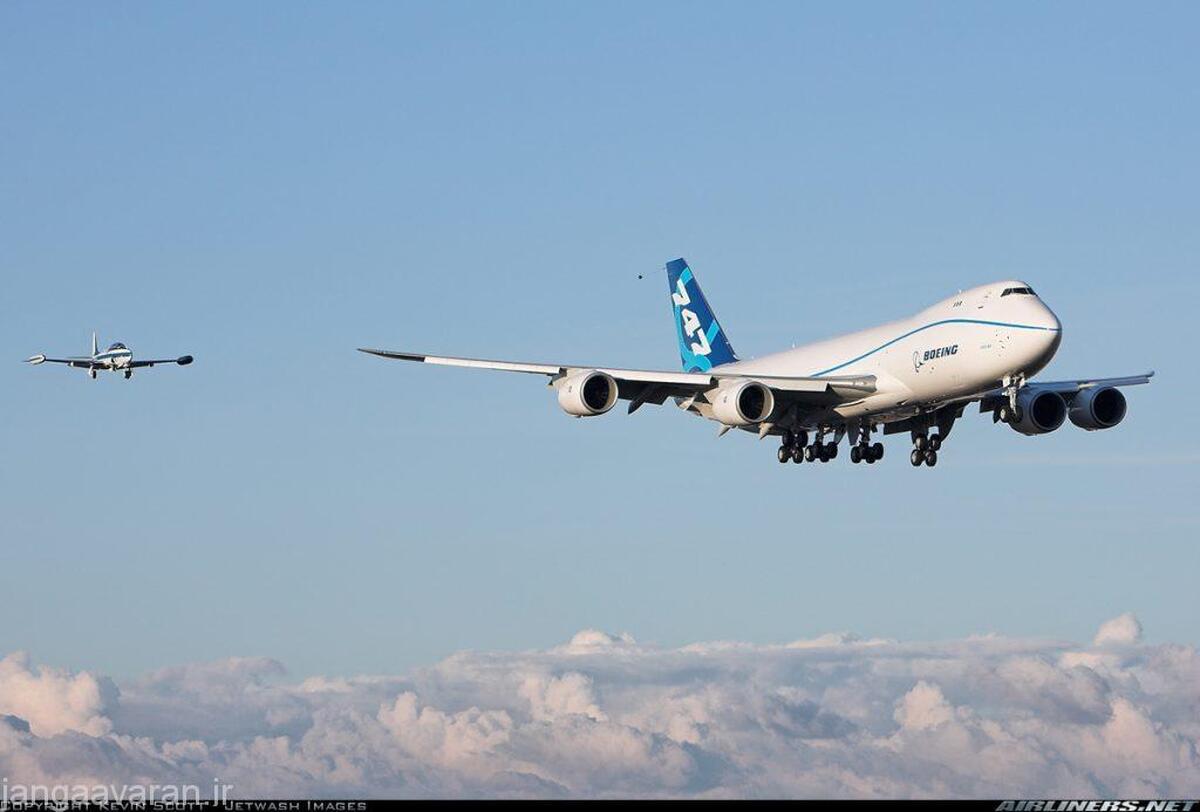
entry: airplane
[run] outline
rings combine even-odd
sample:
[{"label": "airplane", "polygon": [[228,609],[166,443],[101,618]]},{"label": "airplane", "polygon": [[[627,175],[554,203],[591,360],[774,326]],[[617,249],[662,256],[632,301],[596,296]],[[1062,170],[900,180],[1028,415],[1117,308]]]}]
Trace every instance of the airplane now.
[{"label": "airplane", "polygon": [[39,354],[26,359],[26,363],[36,365],[48,362],[65,364],[71,367],[85,369],[90,378],[96,380],[99,371],[104,370],[124,373],[125,380],[131,379],[134,369],[152,367],[159,364],[168,364],[172,363],[184,366],[191,364],[194,360],[191,355],[184,355],[175,359],[155,360],[133,360],[133,353],[125,344],[118,342],[111,344],[106,351],[100,352],[97,334],[93,331],[90,356],[59,359]]},{"label": "airplane", "polygon": [[682,372],[486,360],[364,348],[359,351],[385,358],[452,366],[546,375],[563,411],[575,417],[599,416],[611,410],[618,400],[629,400],[629,414],[647,403],[661,405],[670,397],[683,410],[721,424],[718,437],[733,429],[779,438],[778,462],[827,462],[837,457],[840,442],[848,437],[850,462],[872,464],[884,458],[884,444],[872,441],[873,433],[909,433],[912,444],[909,460],[913,467],[935,467],[940,449],[968,405],[978,402],[980,412],[1026,436],[1048,434],[1068,421],[1088,431],[1112,429],[1126,417],[1127,401],[1120,387],[1149,383],[1153,374],[1045,382],[1031,380],[1054,356],[1063,338],[1060,320],[1025,281],[999,281],[956,293],[910,317],[753,359],[741,360],[735,352],[685,259],[669,261],[666,268]]}]

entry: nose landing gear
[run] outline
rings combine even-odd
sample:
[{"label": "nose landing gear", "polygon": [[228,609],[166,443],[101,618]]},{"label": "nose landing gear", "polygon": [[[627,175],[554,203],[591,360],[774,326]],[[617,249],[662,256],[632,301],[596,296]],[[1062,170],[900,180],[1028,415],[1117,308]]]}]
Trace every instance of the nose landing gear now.
[{"label": "nose landing gear", "polygon": [[993,412],[993,422],[1001,422],[1012,425],[1023,421],[1023,411],[1018,404],[1018,394],[1020,389],[1025,383],[1025,377],[1022,373],[1014,376],[1006,377],[1003,381],[1005,397],[1007,402],[1003,404]]}]

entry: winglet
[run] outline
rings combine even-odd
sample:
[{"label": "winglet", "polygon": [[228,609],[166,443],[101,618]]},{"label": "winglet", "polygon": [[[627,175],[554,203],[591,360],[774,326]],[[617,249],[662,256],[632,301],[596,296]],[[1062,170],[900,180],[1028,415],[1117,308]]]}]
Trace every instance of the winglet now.
[{"label": "winglet", "polygon": [[25,363],[33,365],[43,364],[46,360],[46,356],[42,354],[37,354],[25,360]]}]

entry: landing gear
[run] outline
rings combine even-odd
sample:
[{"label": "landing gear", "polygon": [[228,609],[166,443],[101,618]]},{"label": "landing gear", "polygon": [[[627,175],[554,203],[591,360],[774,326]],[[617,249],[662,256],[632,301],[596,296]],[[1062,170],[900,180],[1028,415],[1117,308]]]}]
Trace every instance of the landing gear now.
[{"label": "landing gear", "polygon": [[882,443],[877,442],[872,445],[870,442],[871,426],[861,426],[858,431],[858,440],[851,449],[851,462],[856,464],[862,462],[872,464],[883,458],[883,447]]},{"label": "landing gear", "polygon": [[793,445],[789,446],[792,450],[793,458],[795,462],[805,461],[810,462],[827,462],[832,459],[836,458],[838,451],[837,442],[824,442],[825,431],[821,428],[812,444],[808,443],[808,437],[807,432],[801,431],[795,435]]},{"label": "landing gear", "polygon": [[995,413],[995,420],[1009,425],[1019,423],[1023,420],[1023,411],[1018,404],[1018,392],[1025,384],[1025,377],[1023,373],[1005,377],[1002,382],[1005,396],[1007,402],[999,407]]},{"label": "landing gear", "polygon": [[803,431],[795,432],[788,430],[782,434],[782,441],[777,453],[777,459],[781,464],[789,462],[799,463],[804,460],[804,448],[807,442],[807,433]]},{"label": "landing gear", "polygon": [[941,448],[942,440],[940,433],[931,435],[913,433],[913,449],[910,455],[910,462],[914,468],[923,464],[933,468],[937,463],[937,451]]},{"label": "landing gear", "polygon": [[132,370],[128,369],[124,371],[124,378],[127,380],[131,379],[132,375]]},{"label": "landing gear", "polygon": [[1010,406],[1006,404],[998,408],[997,417],[998,421],[1008,424],[1014,424],[1023,421],[1023,411],[1020,406]]},{"label": "landing gear", "polygon": [[97,370],[91,367],[88,371],[89,377],[93,380],[97,380]]}]

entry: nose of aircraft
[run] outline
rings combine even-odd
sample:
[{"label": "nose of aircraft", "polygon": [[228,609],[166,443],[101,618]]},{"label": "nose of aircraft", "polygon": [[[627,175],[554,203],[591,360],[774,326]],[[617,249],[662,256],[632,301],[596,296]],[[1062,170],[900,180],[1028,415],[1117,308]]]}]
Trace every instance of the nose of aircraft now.
[{"label": "nose of aircraft", "polygon": [[1037,301],[1038,309],[1038,323],[1047,329],[1061,334],[1062,324],[1054,312],[1039,298]]},{"label": "nose of aircraft", "polygon": [[1056,352],[1061,342],[1062,336],[1062,325],[1055,313],[1038,298],[1036,304],[1033,323],[1042,328],[1038,333],[1037,342],[1039,346],[1035,366],[1042,367],[1047,364]]}]

